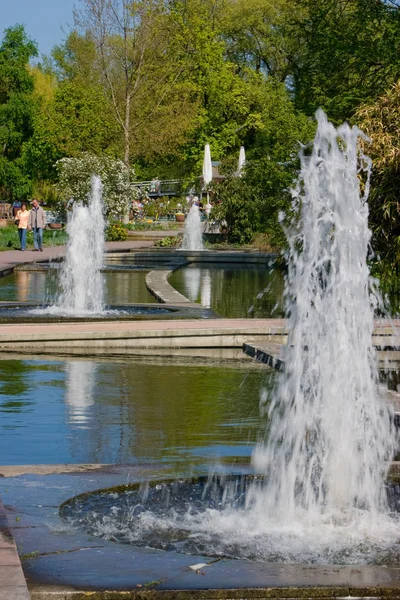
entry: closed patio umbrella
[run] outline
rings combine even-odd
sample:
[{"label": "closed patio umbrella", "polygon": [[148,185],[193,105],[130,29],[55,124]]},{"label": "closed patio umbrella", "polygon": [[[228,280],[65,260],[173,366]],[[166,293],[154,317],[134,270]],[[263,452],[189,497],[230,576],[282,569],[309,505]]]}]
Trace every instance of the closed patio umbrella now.
[{"label": "closed patio umbrella", "polygon": [[[211,158],[210,145],[206,144],[204,149],[203,168],[202,175],[204,188],[206,188],[212,180],[212,165]],[[209,203],[209,195],[207,191],[207,203]]]},{"label": "closed patio umbrella", "polygon": [[245,163],[245,150],[244,146],[241,146],[240,149],[238,163],[238,169],[237,173],[239,177],[241,177]]}]

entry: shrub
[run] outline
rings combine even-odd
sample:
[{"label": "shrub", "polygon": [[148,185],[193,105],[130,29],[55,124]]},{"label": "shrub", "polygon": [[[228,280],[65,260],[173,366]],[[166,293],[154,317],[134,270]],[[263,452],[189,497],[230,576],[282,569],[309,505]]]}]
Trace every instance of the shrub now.
[{"label": "shrub", "polygon": [[177,236],[171,237],[172,236],[168,236],[156,242],[154,245],[160,247],[175,247],[180,243],[181,239],[181,238]]},{"label": "shrub", "polygon": [[127,238],[127,230],[122,223],[116,222],[111,224],[106,228],[105,237],[106,241],[125,241]]},{"label": "shrub", "polygon": [[106,156],[101,157],[83,153],[80,157],[59,159],[56,164],[58,175],[58,181],[56,185],[60,200],[63,204],[68,202],[72,198],[77,201],[86,201],[91,189],[91,178],[94,174],[100,176],[103,186],[103,198],[106,214],[113,219],[124,217],[129,209],[131,201],[137,198],[138,192],[134,184],[134,169],[126,167],[122,161],[112,159]]}]

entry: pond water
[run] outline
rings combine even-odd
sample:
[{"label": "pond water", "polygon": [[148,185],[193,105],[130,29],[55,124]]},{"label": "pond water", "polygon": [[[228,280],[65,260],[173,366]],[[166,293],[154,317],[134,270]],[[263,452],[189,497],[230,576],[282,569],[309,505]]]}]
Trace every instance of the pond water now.
[{"label": "pond water", "polygon": [[0,453],[3,464],[109,463],[162,462],[178,472],[218,461],[247,461],[260,430],[259,401],[261,389],[270,383],[275,374],[247,359],[221,363],[199,359],[134,357],[130,355],[116,358],[94,358],[88,359],[55,357],[42,359],[0,360]]},{"label": "pond water", "polygon": [[194,302],[198,302],[222,316],[228,318],[260,318],[279,317],[283,316],[282,305],[284,278],[282,271],[278,269],[259,264],[207,264],[201,265],[193,264],[175,271],[167,280],[174,288]]},{"label": "pond water", "polygon": [[[39,271],[17,271],[11,275],[0,279],[0,301],[36,302],[40,303],[53,300],[57,292],[58,278],[58,269],[48,269]],[[105,288],[105,303],[119,305],[126,303],[156,303],[156,299],[149,292],[146,287],[145,278],[148,271],[132,271],[123,272],[113,271],[103,273]]]}]

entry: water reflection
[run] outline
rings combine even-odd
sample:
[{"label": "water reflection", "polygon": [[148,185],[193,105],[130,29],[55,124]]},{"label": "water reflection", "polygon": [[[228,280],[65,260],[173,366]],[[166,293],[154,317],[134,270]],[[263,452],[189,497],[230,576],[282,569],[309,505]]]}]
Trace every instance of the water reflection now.
[{"label": "water reflection", "polygon": [[90,413],[89,408],[94,404],[94,392],[96,369],[96,363],[88,361],[72,361],[66,363],[65,368],[66,373],[65,390],[65,399],[70,411],[70,421],[82,424],[87,424],[90,420]]},{"label": "water reflection", "polygon": [[[58,291],[59,268],[52,268],[44,271],[18,271],[11,275],[0,279],[0,297],[2,301],[36,302],[41,303],[52,303]],[[126,272],[107,272],[103,273],[105,291],[105,300],[107,304],[142,303],[155,303],[156,299],[148,292],[145,282],[146,271],[130,271]]]},{"label": "water reflection", "polygon": [[60,357],[49,360],[0,361],[3,384],[0,390],[0,453],[3,464],[100,463],[162,462],[178,471],[222,459],[242,461],[244,456],[249,458],[262,424],[259,415],[259,391],[265,384],[265,369],[252,363],[229,361],[225,364],[186,359],[128,356],[116,359],[66,360]]},{"label": "water reflection", "polygon": [[209,308],[211,307],[212,295],[212,285],[211,274],[209,269],[204,269],[202,273],[201,290],[201,303],[203,307]]},{"label": "water reflection", "polygon": [[17,300],[20,302],[27,302],[29,298],[29,273],[21,271],[22,272],[17,272],[16,278],[17,280],[17,296],[18,294]]},{"label": "water reflection", "polygon": [[217,314],[229,318],[254,317],[278,317],[283,316],[282,303],[284,283],[283,272],[279,269],[270,268],[266,265],[258,264],[216,264],[211,267],[191,266],[179,269],[170,276],[169,283],[192,301],[199,302],[199,287],[201,291],[200,296],[203,305],[214,310]]},{"label": "water reflection", "polygon": [[201,271],[198,267],[194,267],[190,269],[184,269],[183,277],[186,294],[185,295],[193,302],[198,302],[200,289],[201,279]]}]

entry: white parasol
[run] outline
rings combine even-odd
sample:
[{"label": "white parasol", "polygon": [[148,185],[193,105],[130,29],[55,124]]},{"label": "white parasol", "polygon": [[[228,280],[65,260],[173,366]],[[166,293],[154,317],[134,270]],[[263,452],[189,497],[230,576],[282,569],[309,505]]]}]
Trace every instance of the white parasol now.
[{"label": "white parasol", "polygon": [[[212,163],[211,158],[210,145],[206,144],[204,149],[203,168],[202,175],[204,187],[205,189],[212,180]],[[209,194],[207,191],[207,205],[209,202]]]},{"label": "white parasol", "polygon": [[238,169],[237,173],[240,178],[242,175],[243,169],[246,161],[245,156],[245,150],[244,146],[241,146],[240,148],[238,164]]}]

